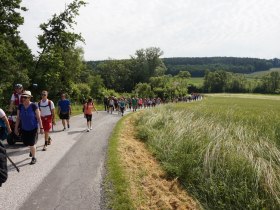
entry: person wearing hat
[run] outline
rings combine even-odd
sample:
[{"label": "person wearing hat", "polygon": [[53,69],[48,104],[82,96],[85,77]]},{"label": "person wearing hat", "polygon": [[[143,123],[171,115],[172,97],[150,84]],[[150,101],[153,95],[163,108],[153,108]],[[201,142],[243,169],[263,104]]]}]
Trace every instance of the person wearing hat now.
[{"label": "person wearing hat", "polygon": [[23,92],[23,88],[22,84],[17,84],[13,87],[15,88],[14,92],[11,97],[10,104],[9,112],[10,111],[12,113],[14,111],[16,115],[16,111],[13,110],[16,110],[19,104],[22,103],[21,96]]},{"label": "person wearing hat", "polygon": [[36,146],[35,146],[38,134],[37,132],[38,130],[38,123],[40,127],[40,133],[43,134],[43,127],[38,106],[30,101],[32,96],[30,91],[24,91],[21,96],[22,100],[22,105],[21,103],[18,107],[17,114],[17,118],[15,128],[15,134],[19,135],[18,128],[21,121],[21,136],[22,140],[25,145],[30,147],[30,153],[32,157],[30,164],[34,164],[38,161],[37,160],[35,156],[36,152]]}]

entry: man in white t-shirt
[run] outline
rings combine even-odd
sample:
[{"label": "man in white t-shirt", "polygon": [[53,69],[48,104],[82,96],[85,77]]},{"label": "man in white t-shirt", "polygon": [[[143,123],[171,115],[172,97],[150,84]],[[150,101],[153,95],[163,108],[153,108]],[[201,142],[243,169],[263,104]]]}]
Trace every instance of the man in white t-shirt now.
[{"label": "man in white t-shirt", "polygon": [[41,94],[42,99],[41,100],[38,104],[38,106],[41,112],[41,118],[45,135],[45,143],[43,148],[43,152],[47,150],[47,146],[50,145],[52,140],[50,136],[49,137],[49,132],[52,127],[52,125],[55,125],[55,110],[54,103],[50,100],[48,98],[48,92],[44,90]]}]

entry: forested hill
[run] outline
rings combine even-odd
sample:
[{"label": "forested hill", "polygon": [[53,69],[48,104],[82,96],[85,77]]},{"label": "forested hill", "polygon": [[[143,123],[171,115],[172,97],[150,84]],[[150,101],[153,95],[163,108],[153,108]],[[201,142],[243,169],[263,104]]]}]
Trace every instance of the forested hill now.
[{"label": "forested hill", "polygon": [[273,67],[280,67],[280,59],[274,58],[276,59],[267,59],[249,58],[227,57],[176,57],[172,58],[163,58],[163,61],[167,68],[167,74],[176,75],[181,71],[189,71],[192,77],[203,77],[206,70],[212,71],[217,70],[223,70],[236,73],[252,73],[254,72],[268,70]]}]

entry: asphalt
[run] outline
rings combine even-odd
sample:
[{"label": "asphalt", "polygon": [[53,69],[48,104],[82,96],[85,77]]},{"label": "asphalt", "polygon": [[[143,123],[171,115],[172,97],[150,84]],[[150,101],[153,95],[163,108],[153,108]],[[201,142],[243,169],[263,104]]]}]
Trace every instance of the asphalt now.
[{"label": "asphalt", "polygon": [[43,210],[48,209],[65,209],[69,210],[73,209],[103,209],[104,205],[102,197],[102,184],[105,172],[104,164],[105,164],[108,141],[110,135],[116,123],[122,117],[116,113],[112,115],[105,112],[101,112],[93,114],[93,128],[90,132],[86,132],[86,121],[81,114],[70,119],[70,128],[63,132],[61,122],[58,122],[51,134],[53,141],[45,153],[42,149],[44,142],[42,134],[37,144],[37,158],[38,162],[34,165],[29,165],[31,158],[29,158],[29,149],[18,142],[15,146],[7,146],[8,154],[20,169],[20,174],[9,164],[9,177],[6,183],[4,183],[0,189],[0,210],[11,210],[18,209],[27,210],[38,209]]}]

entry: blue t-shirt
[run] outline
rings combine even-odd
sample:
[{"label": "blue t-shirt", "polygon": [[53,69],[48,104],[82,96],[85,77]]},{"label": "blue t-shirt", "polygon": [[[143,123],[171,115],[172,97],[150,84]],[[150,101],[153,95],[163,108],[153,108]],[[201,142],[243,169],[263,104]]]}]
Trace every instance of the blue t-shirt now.
[{"label": "blue t-shirt", "polygon": [[36,104],[32,103],[26,109],[22,103],[19,107],[20,114],[19,112],[19,114],[21,122],[21,126],[22,130],[29,131],[33,130],[38,128],[38,122],[37,120],[35,111],[39,108],[38,107]]},{"label": "blue t-shirt", "polygon": [[63,113],[68,113],[70,109],[69,107],[70,105],[70,101],[67,99],[63,100],[59,100],[58,105],[60,108],[60,112]]}]

